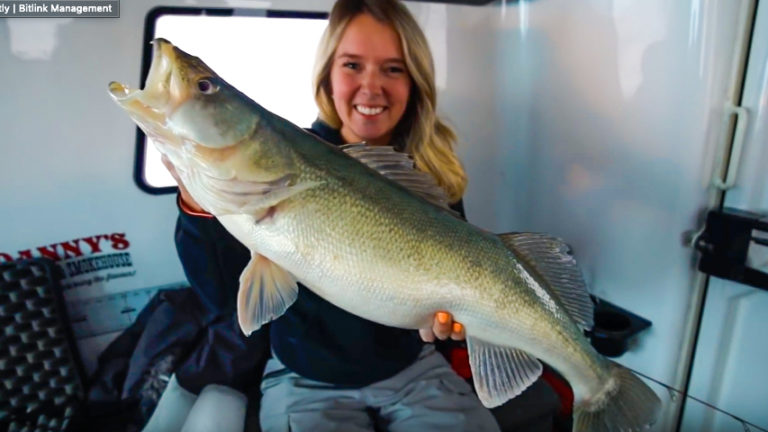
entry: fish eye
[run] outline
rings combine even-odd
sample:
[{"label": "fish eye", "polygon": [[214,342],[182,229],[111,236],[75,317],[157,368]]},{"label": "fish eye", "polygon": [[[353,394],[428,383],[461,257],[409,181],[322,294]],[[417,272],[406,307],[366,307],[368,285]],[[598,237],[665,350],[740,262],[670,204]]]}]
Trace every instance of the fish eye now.
[{"label": "fish eye", "polygon": [[197,83],[198,90],[202,93],[205,94],[211,94],[217,91],[218,89],[219,88],[208,79],[200,79]]}]

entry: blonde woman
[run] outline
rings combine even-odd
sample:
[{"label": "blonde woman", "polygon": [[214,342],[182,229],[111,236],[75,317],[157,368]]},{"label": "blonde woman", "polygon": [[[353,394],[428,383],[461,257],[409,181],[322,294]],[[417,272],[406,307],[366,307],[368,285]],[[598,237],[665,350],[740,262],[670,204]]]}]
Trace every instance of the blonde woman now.
[{"label": "blonde woman", "polygon": [[[285,314],[269,325],[272,356],[266,364],[261,385],[260,425],[264,431],[398,431],[499,431],[492,414],[481,405],[468,384],[457,375],[430,342],[437,338],[464,339],[462,325],[452,322],[449,313],[437,312],[433,327],[414,331],[383,326],[348,313],[300,286],[298,298]],[[408,10],[398,0],[337,0],[316,58],[314,89],[320,115],[309,131],[334,144],[365,142],[369,145],[389,145],[412,155],[417,168],[432,175],[446,191],[455,210],[463,214],[461,199],[466,183],[465,173],[452,148],[457,137],[436,115],[436,93],[431,55],[425,36]],[[223,310],[232,309],[243,259],[248,260],[248,252],[213,219],[208,218],[181,186],[179,203],[182,210],[177,230],[177,248],[191,284],[207,302]],[[231,350],[246,349],[251,342],[245,338]],[[224,371],[224,375],[235,376],[236,372]]]}]

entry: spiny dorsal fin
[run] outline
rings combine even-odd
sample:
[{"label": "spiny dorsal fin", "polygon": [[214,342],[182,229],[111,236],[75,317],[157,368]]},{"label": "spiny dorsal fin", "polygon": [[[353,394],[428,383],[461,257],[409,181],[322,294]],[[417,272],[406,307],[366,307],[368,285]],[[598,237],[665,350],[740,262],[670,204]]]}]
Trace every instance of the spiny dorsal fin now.
[{"label": "spiny dorsal fin", "polygon": [[572,254],[571,248],[560,239],[542,233],[512,233],[499,235],[502,242],[520,258],[527,266],[535,271],[549,286],[564,306],[569,314],[582,329],[591,329],[593,325],[593,304],[590,298],[580,270]]},{"label": "spiny dorsal fin", "polygon": [[543,369],[542,365],[537,359],[518,349],[494,345],[478,339],[468,336],[467,341],[470,365],[476,390],[479,398],[485,407],[490,408],[498,406],[515,397],[536,381],[541,374]]},{"label": "spiny dorsal fin", "polygon": [[396,182],[435,205],[448,209],[449,199],[444,189],[438,185],[434,178],[427,173],[419,171],[415,168],[414,163],[408,154],[396,151],[392,146],[371,146],[364,143],[354,143],[338,146],[341,150],[388,178]]}]

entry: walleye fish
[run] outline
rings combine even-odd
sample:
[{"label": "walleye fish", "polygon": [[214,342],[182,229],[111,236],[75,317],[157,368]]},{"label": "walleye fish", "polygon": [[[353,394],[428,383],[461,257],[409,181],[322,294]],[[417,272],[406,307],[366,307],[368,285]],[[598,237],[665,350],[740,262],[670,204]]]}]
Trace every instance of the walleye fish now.
[{"label": "walleye fish", "polygon": [[566,244],[548,235],[527,233],[494,235],[457,218],[445,208],[445,194],[429,175],[415,170],[409,157],[388,147],[349,145],[339,148],[320,139],[261,107],[224,81],[204,63],[162,39],[156,39],[150,71],[143,91],[115,82],[109,84],[109,93],[170,159],[193,198],[251,251],[251,260],[241,275],[238,299],[239,322],[246,335],[282,314],[297,299],[297,281],[337,306],[359,316],[385,325],[414,329],[431,326],[435,311],[446,310],[465,326],[471,369],[479,398],[487,408],[500,405],[532,384],[543,371],[539,358],[559,371],[571,384],[575,394],[574,431],[626,431],[643,429],[655,421],[661,403],[655,393],[630,371],[596,353],[582,332],[592,326],[592,307],[579,270]]}]

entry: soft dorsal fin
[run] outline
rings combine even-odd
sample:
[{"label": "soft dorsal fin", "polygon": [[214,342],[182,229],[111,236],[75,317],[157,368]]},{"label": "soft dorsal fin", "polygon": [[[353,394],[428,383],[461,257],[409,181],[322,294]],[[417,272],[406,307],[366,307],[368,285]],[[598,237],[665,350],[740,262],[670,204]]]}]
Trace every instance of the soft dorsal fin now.
[{"label": "soft dorsal fin", "polygon": [[431,203],[449,210],[449,199],[444,189],[440,187],[432,176],[415,168],[413,160],[408,154],[396,151],[392,146],[371,146],[361,142],[339,146],[341,150],[388,178],[398,183]]},{"label": "soft dorsal fin", "polygon": [[582,329],[591,329],[593,325],[593,311],[594,307],[588,292],[580,270],[572,254],[571,248],[560,239],[542,233],[512,233],[498,235],[502,242],[520,258],[529,268],[534,270],[549,286],[553,294],[557,296],[569,314]]},{"label": "soft dorsal fin", "polygon": [[536,381],[542,372],[543,366],[537,359],[518,349],[494,345],[468,335],[467,341],[470,365],[475,386],[478,396],[485,407],[490,408],[498,406],[515,397]]}]

